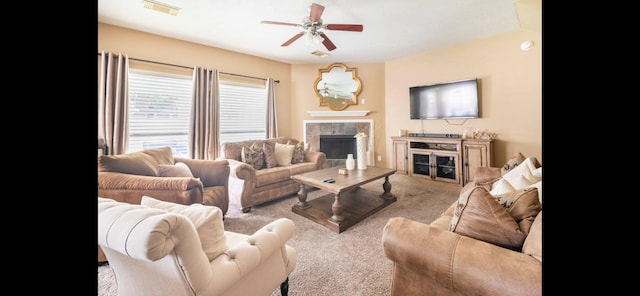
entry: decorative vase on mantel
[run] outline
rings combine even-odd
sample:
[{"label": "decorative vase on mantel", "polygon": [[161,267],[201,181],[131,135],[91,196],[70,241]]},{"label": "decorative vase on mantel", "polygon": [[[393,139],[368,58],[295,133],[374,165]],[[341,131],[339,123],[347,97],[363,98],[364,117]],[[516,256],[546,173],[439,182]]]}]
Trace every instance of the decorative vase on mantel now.
[{"label": "decorative vase on mantel", "polygon": [[353,170],[355,167],[355,161],[353,157],[353,154],[349,154],[347,155],[346,164],[346,169],[349,170]]},{"label": "decorative vase on mantel", "polygon": [[354,136],[356,138],[357,152],[357,169],[360,170],[366,170],[367,168],[367,152],[366,141],[367,135],[363,133],[359,133]]}]

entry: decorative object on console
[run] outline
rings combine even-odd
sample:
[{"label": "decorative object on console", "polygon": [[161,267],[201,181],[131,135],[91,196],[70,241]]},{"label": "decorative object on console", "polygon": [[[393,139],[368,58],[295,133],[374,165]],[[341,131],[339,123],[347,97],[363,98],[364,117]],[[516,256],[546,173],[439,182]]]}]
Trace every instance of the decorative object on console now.
[{"label": "decorative object on console", "polygon": [[349,154],[347,155],[346,164],[346,169],[349,170],[353,170],[355,166],[355,161],[353,157],[353,154]]},{"label": "decorative object on console", "polygon": [[367,142],[366,141],[367,135],[361,132],[355,135],[357,148],[357,166],[358,170],[366,170],[367,168],[367,155],[366,146]]},{"label": "decorative object on console", "polygon": [[492,132],[488,132],[486,129],[482,131],[479,130],[481,129],[476,129],[473,133],[473,138],[476,139],[480,139],[493,140],[497,139],[497,133]]}]

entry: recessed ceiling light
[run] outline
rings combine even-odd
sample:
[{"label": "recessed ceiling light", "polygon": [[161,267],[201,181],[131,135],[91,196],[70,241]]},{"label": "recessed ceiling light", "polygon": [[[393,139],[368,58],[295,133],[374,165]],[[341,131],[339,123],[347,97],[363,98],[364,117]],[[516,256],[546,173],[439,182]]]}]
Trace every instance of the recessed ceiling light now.
[{"label": "recessed ceiling light", "polygon": [[177,16],[181,8],[162,3],[156,1],[150,0],[144,0],[144,8],[152,9],[153,10],[175,16]]},{"label": "recessed ceiling light", "polygon": [[525,41],[521,43],[520,48],[521,50],[525,51],[531,49],[533,45],[533,42],[531,41]]},{"label": "recessed ceiling light", "polygon": [[314,50],[316,51],[311,52],[311,54],[321,57],[325,57],[329,56],[329,54],[319,50]]}]

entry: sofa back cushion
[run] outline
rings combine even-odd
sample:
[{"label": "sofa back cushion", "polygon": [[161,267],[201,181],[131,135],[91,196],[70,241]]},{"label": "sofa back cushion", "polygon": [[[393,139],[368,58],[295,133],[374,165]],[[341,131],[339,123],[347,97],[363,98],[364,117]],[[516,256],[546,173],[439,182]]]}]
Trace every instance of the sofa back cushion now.
[{"label": "sofa back cushion", "polygon": [[116,172],[136,175],[153,176],[159,176],[158,164],[174,164],[174,160],[171,149],[172,148],[166,147],[161,148],[149,149],[125,154],[113,155],[103,155],[98,157],[98,171],[103,172]]},{"label": "sofa back cushion", "polygon": [[268,141],[274,145],[275,145],[275,142],[282,144],[286,144],[292,138],[286,137],[279,137],[277,138],[266,139],[256,140],[250,140],[234,142],[226,142],[221,144],[220,154],[219,158],[228,159],[233,159],[238,161],[242,161],[242,148],[246,146],[251,147],[254,143],[257,145],[262,145]]}]

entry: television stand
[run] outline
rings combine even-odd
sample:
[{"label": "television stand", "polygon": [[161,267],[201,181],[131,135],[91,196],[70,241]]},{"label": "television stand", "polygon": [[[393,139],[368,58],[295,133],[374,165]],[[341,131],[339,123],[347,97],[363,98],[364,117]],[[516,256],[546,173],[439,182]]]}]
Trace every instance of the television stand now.
[{"label": "television stand", "polygon": [[409,133],[410,137],[391,137],[393,141],[393,168],[399,173],[406,174],[416,177],[457,184],[464,185],[473,179],[476,167],[492,166],[493,140],[477,139],[466,139],[447,137],[416,137]]}]

